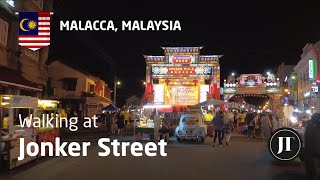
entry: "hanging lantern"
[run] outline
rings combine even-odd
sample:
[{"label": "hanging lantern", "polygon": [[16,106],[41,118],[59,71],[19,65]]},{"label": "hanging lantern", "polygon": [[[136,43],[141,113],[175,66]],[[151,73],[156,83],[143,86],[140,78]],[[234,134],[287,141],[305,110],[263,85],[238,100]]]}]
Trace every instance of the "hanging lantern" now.
[{"label": "hanging lantern", "polygon": [[166,79],[165,82],[167,85],[171,82],[170,81],[169,79]]},{"label": "hanging lantern", "polygon": [[194,86],[196,86],[198,82],[198,80],[193,80]]}]

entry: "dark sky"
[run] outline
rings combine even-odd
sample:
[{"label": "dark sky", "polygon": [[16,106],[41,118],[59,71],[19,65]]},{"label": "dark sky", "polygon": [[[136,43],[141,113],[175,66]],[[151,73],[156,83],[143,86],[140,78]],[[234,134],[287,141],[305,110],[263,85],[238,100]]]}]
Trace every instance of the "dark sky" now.
[{"label": "dark sky", "polygon": [[[116,63],[117,76],[123,82],[123,86],[118,90],[121,102],[130,95],[134,94],[141,95],[143,91],[143,87],[140,81],[145,79],[145,63],[143,55],[164,55],[160,46],[205,46],[200,53],[205,54],[224,54],[220,61],[223,79],[233,71],[237,73],[263,73],[272,70],[282,62],[289,64],[296,64],[299,60],[304,45],[309,42],[313,43],[320,39],[320,21],[319,4],[299,4],[291,2],[275,3],[215,3],[209,4],[194,0],[192,4],[182,0],[178,3],[159,1],[148,6],[144,3],[129,4],[125,1],[121,1],[118,5],[106,4],[106,1],[56,1],[54,5],[54,14],[51,51],[52,58],[61,58],[68,63],[74,64],[105,79],[108,83],[112,84],[112,69],[108,63],[112,58]],[[59,32],[59,19],[64,20],[114,20],[115,23],[119,23],[123,20],[179,20],[182,26],[182,31],[174,32],[118,32],[103,31],[99,32]]]}]

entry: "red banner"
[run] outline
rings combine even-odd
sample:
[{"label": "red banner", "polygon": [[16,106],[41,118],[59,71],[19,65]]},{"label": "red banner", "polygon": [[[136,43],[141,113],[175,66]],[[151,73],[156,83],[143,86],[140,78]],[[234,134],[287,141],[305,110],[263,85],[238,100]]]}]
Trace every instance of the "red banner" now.
[{"label": "red banner", "polygon": [[177,64],[190,64],[191,62],[191,56],[184,56],[180,55],[182,56],[174,56],[172,59],[172,63]]},{"label": "red banner", "polygon": [[176,75],[182,74],[186,74],[191,75],[196,74],[196,67],[168,67],[168,71],[167,74],[178,74]]}]

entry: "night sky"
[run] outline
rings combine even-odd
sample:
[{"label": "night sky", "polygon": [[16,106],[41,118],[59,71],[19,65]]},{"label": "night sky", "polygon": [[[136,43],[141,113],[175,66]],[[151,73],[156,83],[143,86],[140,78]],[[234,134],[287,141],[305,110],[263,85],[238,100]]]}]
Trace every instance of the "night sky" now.
[{"label": "night sky", "polygon": [[[284,3],[231,3],[225,4],[219,3],[205,4],[195,0],[192,4],[181,1],[177,3],[159,1],[148,6],[144,3],[127,4],[125,0],[118,5],[108,4],[104,1],[59,1],[54,2],[53,28],[50,52],[50,60],[60,58],[67,63],[76,65],[83,69],[104,79],[113,87],[112,70],[116,68],[117,76],[123,85],[119,89],[118,98],[122,104],[126,98],[134,94],[141,96],[143,92],[144,87],[141,81],[145,79],[145,63],[143,55],[164,55],[161,46],[204,46],[200,54],[224,54],[220,61],[222,74],[222,79],[232,72],[240,73],[263,73],[274,70],[282,62],[289,64],[296,64],[299,60],[304,45],[309,42],[313,43],[320,39],[320,13],[316,4],[296,4],[291,1]],[[129,32],[113,32],[109,31],[91,32],[59,32],[59,20],[113,20],[120,27],[121,20],[179,20],[182,26],[182,31],[170,32],[147,32],[143,31]]]}]

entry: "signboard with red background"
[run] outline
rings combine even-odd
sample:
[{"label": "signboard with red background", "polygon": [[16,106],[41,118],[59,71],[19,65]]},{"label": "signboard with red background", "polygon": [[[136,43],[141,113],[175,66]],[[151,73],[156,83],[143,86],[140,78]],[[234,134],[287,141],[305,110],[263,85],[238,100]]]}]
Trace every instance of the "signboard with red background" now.
[{"label": "signboard with red background", "polygon": [[195,63],[195,56],[193,55],[170,55],[169,58],[169,63],[172,64],[190,64]]}]

